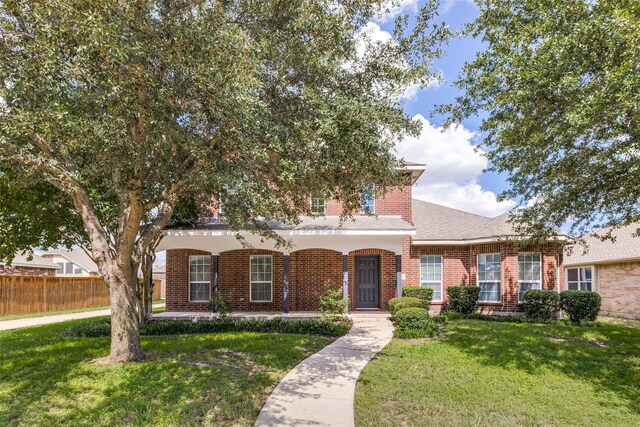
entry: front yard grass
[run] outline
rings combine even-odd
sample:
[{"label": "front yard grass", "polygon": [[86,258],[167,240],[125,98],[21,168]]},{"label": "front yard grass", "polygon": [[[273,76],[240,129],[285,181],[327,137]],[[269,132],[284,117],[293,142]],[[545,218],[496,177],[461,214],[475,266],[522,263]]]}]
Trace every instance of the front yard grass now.
[{"label": "front yard grass", "polygon": [[366,366],[357,384],[355,412],[357,426],[419,426],[444,425],[467,426],[640,426],[640,329],[613,323],[587,327],[559,323],[555,324],[502,323],[474,320],[457,320],[446,323],[444,332],[439,338],[417,341],[393,341]]},{"label": "front yard grass", "polygon": [[14,426],[39,425],[45,426],[120,425],[135,426],[252,425],[269,393],[289,369],[333,340],[325,337],[288,334],[229,333],[143,337],[142,346],[149,357],[147,361],[122,365],[106,365],[95,361],[109,354],[109,338],[72,338],[63,333],[73,324],[94,321],[90,319],[15,330],[0,333],[0,425]]}]

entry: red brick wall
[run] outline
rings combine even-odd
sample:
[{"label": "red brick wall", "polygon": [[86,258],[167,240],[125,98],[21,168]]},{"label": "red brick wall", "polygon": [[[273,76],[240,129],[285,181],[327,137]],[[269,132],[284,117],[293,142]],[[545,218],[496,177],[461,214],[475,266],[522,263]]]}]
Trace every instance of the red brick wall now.
[{"label": "red brick wall", "polygon": [[167,283],[166,290],[166,311],[211,311],[209,303],[205,302],[189,302],[189,256],[194,255],[206,255],[211,253],[203,251],[188,249],[179,249],[175,250],[168,250],[166,253],[166,279]]},{"label": "red brick wall", "polygon": [[43,276],[55,276],[56,272],[56,269],[39,268],[18,266],[12,266],[0,265],[0,275],[10,275]]},{"label": "red brick wall", "polygon": [[[243,249],[224,252],[220,253],[219,264],[219,289],[223,297],[232,299],[234,311],[284,311],[284,261],[283,254],[279,252],[259,249]],[[272,302],[250,302],[250,255],[272,255]]]},{"label": "red brick wall", "polygon": [[323,284],[327,279],[331,280],[332,287],[337,290],[342,290],[342,253],[323,249],[309,249],[293,252],[290,256],[290,275],[289,298],[291,311],[315,311],[319,309],[318,295],[323,292]]},{"label": "red brick wall", "polygon": [[355,294],[355,255],[380,255],[380,309],[384,310],[388,309],[387,304],[388,300],[396,296],[397,279],[396,276],[396,257],[393,252],[379,249],[364,249],[350,252],[348,258],[349,292],[350,310],[355,310],[355,300],[353,297]]},{"label": "red brick wall", "polygon": [[[559,246],[551,243],[540,247],[525,247],[517,248],[507,242],[487,244],[460,246],[410,246],[410,257],[403,256],[403,271],[406,275],[402,285],[409,286],[419,286],[420,280],[420,255],[443,255],[443,288],[445,300],[447,286],[472,285],[477,285],[477,255],[484,253],[501,253],[501,291],[502,297],[500,303],[480,303],[480,310],[484,312],[501,311],[505,312],[521,310],[521,306],[518,302],[518,252],[541,252],[542,260],[542,289],[556,289],[557,279],[557,257]],[[446,304],[434,302],[431,307],[435,311],[439,311]]]},{"label": "red brick wall", "polygon": [[[400,216],[411,224],[412,222],[412,186],[409,184],[391,189],[383,198],[376,199],[375,204],[375,215]],[[342,212],[342,208],[341,204],[333,200],[327,200],[326,216],[339,216]],[[358,211],[351,213],[355,216],[363,215]]]}]

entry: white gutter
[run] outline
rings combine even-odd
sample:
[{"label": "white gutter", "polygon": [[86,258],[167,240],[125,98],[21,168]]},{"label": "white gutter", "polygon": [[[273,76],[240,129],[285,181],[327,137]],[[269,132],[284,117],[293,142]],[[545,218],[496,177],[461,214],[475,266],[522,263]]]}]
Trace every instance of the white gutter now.
[{"label": "white gutter", "polygon": [[[56,269],[57,271],[58,266],[56,265],[46,264],[39,264],[19,263],[12,263],[10,267],[20,267],[35,268],[39,268]],[[0,263],[0,265],[6,266],[9,267],[8,265],[4,263]]]},{"label": "white gutter", "polygon": [[[407,229],[408,230],[350,230],[330,229],[328,230],[274,230],[278,235],[285,236],[386,236],[409,235],[415,235],[416,231]],[[192,230],[171,229],[163,231],[165,236],[186,237],[207,237],[224,236],[249,235],[257,235],[249,231],[215,230]]]},{"label": "white gutter", "polygon": [[[526,237],[512,236],[501,236],[499,237],[490,237],[473,239],[453,240],[413,240],[411,245],[430,246],[439,246],[446,245],[450,246],[489,243],[495,243],[508,242],[514,240],[526,240]],[[566,236],[557,236],[548,241],[557,242],[570,241]]]},{"label": "white gutter", "polygon": [[566,268],[585,266],[597,265],[610,264],[632,262],[636,262],[640,261],[640,257],[636,256],[637,257],[618,258],[602,260],[596,260],[582,261],[569,264],[565,261],[564,266]]}]

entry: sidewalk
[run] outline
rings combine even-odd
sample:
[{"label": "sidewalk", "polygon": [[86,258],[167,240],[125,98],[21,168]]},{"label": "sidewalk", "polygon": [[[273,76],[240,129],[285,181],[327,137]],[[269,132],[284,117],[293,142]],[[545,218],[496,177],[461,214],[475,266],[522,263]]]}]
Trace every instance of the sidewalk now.
[{"label": "sidewalk", "polygon": [[358,314],[352,315],[354,324],[349,334],[338,339],[328,346],[303,361],[287,374],[274,390],[262,409],[254,426],[354,426],[354,398],[356,382],[361,371],[371,358],[391,340],[394,328],[388,319],[389,313]]},{"label": "sidewalk", "polygon": [[[4,321],[0,321],[0,331],[8,330],[26,327],[50,324],[72,320],[90,318],[94,317],[107,316],[111,314],[110,309],[102,309],[104,310],[89,311],[74,313],[69,313],[57,315],[28,318]],[[164,306],[164,303],[160,304],[154,304],[152,308],[158,308]]]}]

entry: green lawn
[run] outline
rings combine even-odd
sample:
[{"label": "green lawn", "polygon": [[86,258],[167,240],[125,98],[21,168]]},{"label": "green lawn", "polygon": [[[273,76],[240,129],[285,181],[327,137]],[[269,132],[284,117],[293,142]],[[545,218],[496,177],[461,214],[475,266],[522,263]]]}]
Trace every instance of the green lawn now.
[{"label": "green lawn", "polygon": [[356,395],[356,420],[358,426],[427,426],[431,425],[466,426],[640,426],[640,329],[613,323],[592,327],[579,327],[562,324],[545,325],[491,322],[474,320],[449,321],[441,338],[424,341],[394,341],[366,366],[359,379]]},{"label": "green lawn", "polygon": [[331,338],[302,335],[238,333],[144,337],[142,343],[149,357],[148,361],[123,365],[105,365],[94,361],[108,354],[109,338],[71,338],[62,334],[71,324],[92,321],[83,320],[51,325],[0,332],[0,426],[59,426],[130,425],[134,426],[251,425],[271,390],[285,373],[300,361],[329,343]]}]

